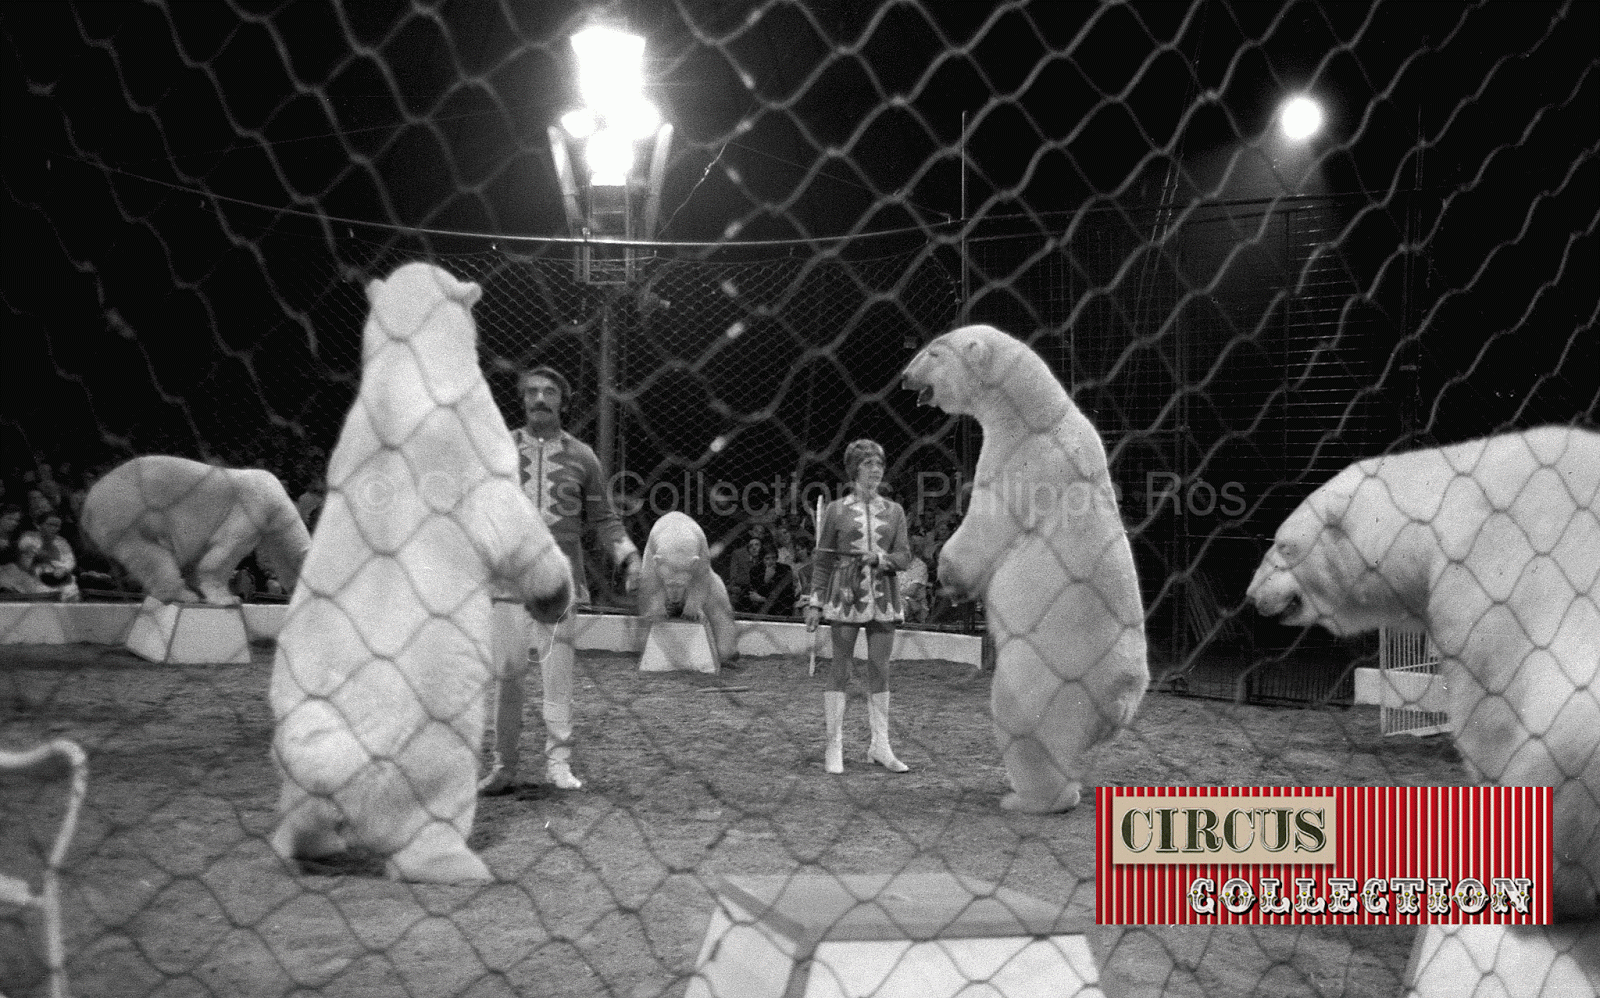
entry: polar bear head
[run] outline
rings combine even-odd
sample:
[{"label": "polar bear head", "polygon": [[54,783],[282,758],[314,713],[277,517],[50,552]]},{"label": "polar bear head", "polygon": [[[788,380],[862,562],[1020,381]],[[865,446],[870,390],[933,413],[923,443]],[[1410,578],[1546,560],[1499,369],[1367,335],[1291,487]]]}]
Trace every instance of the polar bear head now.
[{"label": "polar bear head", "polygon": [[972,415],[983,421],[1010,416],[1022,418],[1031,428],[1057,425],[1072,406],[1066,392],[1042,358],[1024,342],[990,325],[968,325],[936,337],[915,356],[903,372],[903,387],[918,393],[918,405],[933,405],[948,413]]},{"label": "polar bear head", "polygon": [[680,549],[668,549],[654,554],[651,568],[660,580],[667,611],[671,615],[681,615],[686,604],[689,588],[702,569],[703,561],[697,554]]},{"label": "polar bear head", "polygon": [[677,616],[683,613],[691,590],[709,568],[709,552],[703,530],[691,517],[677,511],[669,511],[660,518],[652,528],[646,547],[648,562],[644,568],[659,585],[668,615]]},{"label": "polar bear head", "polygon": [[1415,628],[1424,622],[1433,552],[1438,548],[1429,535],[1428,524],[1414,521],[1402,513],[1389,483],[1368,462],[1347,468],[1305,500],[1281,525],[1269,550],[1254,575],[1245,596],[1264,614],[1292,627],[1319,624],[1335,635],[1347,636],[1385,627]]},{"label": "polar bear head", "polygon": [[367,366],[386,353],[400,347],[414,354],[427,384],[438,385],[479,377],[476,353],[476,328],[469,311],[482,296],[482,288],[475,283],[462,281],[443,269],[428,263],[414,262],[399,267],[388,278],[372,280],[367,287],[371,314],[364,330],[363,361]]},{"label": "polar bear head", "polygon": [[281,482],[270,472],[263,469],[244,469],[237,472],[242,501],[249,507],[251,519],[260,532],[260,542],[256,552],[258,562],[282,584],[286,591],[294,589],[310,547],[310,533]]}]

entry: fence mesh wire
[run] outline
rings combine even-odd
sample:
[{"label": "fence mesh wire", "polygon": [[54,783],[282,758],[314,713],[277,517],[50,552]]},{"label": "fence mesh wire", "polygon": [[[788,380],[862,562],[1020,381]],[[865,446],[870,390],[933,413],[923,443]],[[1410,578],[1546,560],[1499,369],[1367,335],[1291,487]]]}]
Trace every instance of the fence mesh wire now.
[{"label": "fence mesh wire", "polygon": [[[250,665],[152,666],[127,657],[96,616],[54,635],[37,627],[51,504],[91,602],[129,580],[76,532],[87,486],[128,458],[156,453],[273,471],[313,517],[330,457],[360,384],[368,281],[424,259],[483,288],[474,310],[481,367],[501,415],[520,426],[519,370],[552,363],[576,388],[567,424],[615,474],[626,527],[638,546],[666,507],[692,513],[720,549],[756,522],[808,523],[805,484],[840,485],[844,444],[864,435],[885,445],[889,491],[936,547],[949,536],[982,448],[976,422],[918,405],[899,375],[919,348],[960,323],[988,322],[1029,343],[1100,431],[1141,589],[1152,689],[1127,731],[1092,757],[1088,780],[1108,784],[1447,784],[1510,779],[1450,739],[1383,739],[1376,705],[1357,701],[1358,669],[1380,665],[1378,637],[1280,626],[1244,598],[1277,530],[1312,492],[1356,460],[1552,424],[1593,427],[1600,398],[1596,10],[1591,4],[769,3],[613,4],[604,11],[648,37],[647,88],[674,126],[655,238],[588,243],[569,232],[547,128],[578,103],[568,36],[592,13],[569,4],[29,4],[4,7],[4,501],[22,507],[5,537],[8,587],[0,684],[6,750],[71,736],[89,752],[90,789],[61,878],[68,974],[77,994],[684,994],[724,876],[961,874],[1088,915],[1094,875],[1090,810],[1026,817],[997,808],[1007,778],[991,729],[987,683],[944,661],[897,661],[893,725],[907,777],[860,768],[867,708],[851,699],[846,777],[823,776],[821,684],[798,659],[773,653],[722,677],[640,676],[633,655],[581,651],[576,696],[580,794],[530,787],[480,803],[470,844],[495,872],[493,885],[452,889],[387,883],[370,855],[290,873],[272,857],[271,644],[257,640]],[[1104,929],[1090,935],[1106,986],[1134,994],[1399,994],[1416,929]],[[33,882],[49,864],[61,794],[46,775],[0,775],[2,875]],[[1566,632],[1594,625],[1595,497],[1583,474],[1537,448],[1526,481],[1565,476]],[[1594,631],[1578,661],[1558,661],[1562,703],[1537,706],[1587,733],[1551,752],[1579,817],[1596,809],[1594,675]],[[32,995],[49,987],[44,928],[27,909],[0,908],[0,991]],[[1276,103],[1299,90],[1322,100],[1325,130],[1299,145],[1278,133]],[[596,603],[629,606],[604,552],[591,552]],[[627,251],[622,280],[585,280],[584,258]],[[963,983],[1014,994],[1003,972],[964,967]],[[981,631],[983,616],[944,605],[945,626]],[[1547,634],[1523,671],[1549,670]],[[1475,459],[1454,468],[1462,482],[1489,478]],[[709,501],[718,482],[741,495],[732,506]],[[239,587],[269,586],[255,563]]]}]

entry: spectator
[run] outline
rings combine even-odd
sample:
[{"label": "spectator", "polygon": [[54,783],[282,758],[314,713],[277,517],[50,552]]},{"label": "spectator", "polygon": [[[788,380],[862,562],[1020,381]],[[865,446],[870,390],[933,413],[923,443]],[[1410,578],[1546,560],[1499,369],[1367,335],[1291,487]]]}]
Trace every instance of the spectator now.
[{"label": "spectator", "polygon": [[780,520],[775,524],[773,532],[775,551],[777,562],[792,570],[794,563],[794,545],[793,534],[787,524]]},{"label": "spectator", "polygon": [[229,584],[230,591],[244,602],[249,602],[257,595],[267,591],[267,584],[270,574],[260,562],[255,553],[251,552],[245,555],[238,564]]},{"label": "spectator", "polygon": [[910,542],[913,553],[925,558],[927,566],[931,575],[934,567],[933,556],[934,535],[931,525],[914,527],[910,529]]},{"label": "spectator", "polygon": [[21,530],[23,510],[15,504],[6,503],[0,506],[0,562],[13,562],[16,555],[16,542]]},{"label": "spectator", "polygon": [[728,571],[725,579],[731,600],[736,609],[744,608],[744,602],[750,583],[752,572],[760,564],[762,545],[759,535],[752,534],[730,556]]},{"label": "spectator", "polygon": [[804,534],[796,534],[794,542],[796,562],[791,571],[794,591],[791,609],[795,616],[803,616],[803,609],[809,602],[807,583],[810,578],[813,564],[812,543],[810,537]]},{"label": "spectator", "polygon": [[814,545],[813,535],[814,525],[812,521],[814,513],[797,514],[789,519],[788,527],[792,540],[806,539]]},{"label": "spectator", "polygon": [[306,489],[295,501],[295,506],[306,526],[308,531],[314,531],[321,509],[325,501],[325,484],[321,477],[317,477],[308,485]]},{"label": "spectator", "polygon": [[23,516],[22,509],[14,504],[5,504],[0,510],[0,592],[21,593],[37,592],[37,581],[18,565],[18,544]]},{"label": "spectator", "polygon": [[963,606],[941,591],[937,573],[940,553],[944,542],[936,534],[925,541],[926,561],[928,568],[928,587],[927,591],[928,607],[926,623],[951,624],[960,622],[964,614]]},{"label": "spectator", "polygon": [[794,602],[794,583],[790,566],[779,563],[776,550],[768,548],[761,553],[761,564],[753,570],[747,600],[750,611],[765,614],[788,615]]},{"label": "spectator", "polygon": [[[64,513],[69,516],[74,523],[81,523],[83,507],[86,501],[89,489],[89,484],[82,480],[72,480],[66,486],[66,501],[64,505]],[[71,466],[63,465],[63,473]]]},{"label": "spectator", "polygon": [[904,600],[907,623],[922,623],[927,620],[929,607],[928,597],[930,581],[928,561],[924,557],[927,547],[926,539],[920,535],[911,540],[911,563],[900,575],[901,592]]},{"label": "spectator", "polygon": [[58,512],[57,508],[44,491],[35,486],[28,489],[26,496],[26,511],[28,520],[35,524],[40,523],[46,515]]},{"label": "spectator", "polygon": [[40,463],[37,467],[37,477],[34,487],[45,496],[56,509],[61,509],[65,500],[64,490],[57,478],[53,466],[47,463]]},{"label": "spectator", "polygon": [[35,530],[23,532],[17,543],[18,555],[17,566],[31,573],[43,589],[58,592],[63,601],[78,601],[79,592],[75,576],[77,564],[71,545],[60,535],[63,518],[52,510],[37,522]]}]

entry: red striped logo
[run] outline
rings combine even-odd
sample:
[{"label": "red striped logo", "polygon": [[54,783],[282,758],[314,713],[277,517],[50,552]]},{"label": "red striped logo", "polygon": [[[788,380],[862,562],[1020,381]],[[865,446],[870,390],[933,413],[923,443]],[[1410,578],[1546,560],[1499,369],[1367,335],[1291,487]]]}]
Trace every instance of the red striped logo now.
[{"label": "red striped logo", "polygon": [[1096,921],[1101,924],[1549,924],[1552,919],[1552,789],[1547,787],[1101,787],[1096,790]]}]

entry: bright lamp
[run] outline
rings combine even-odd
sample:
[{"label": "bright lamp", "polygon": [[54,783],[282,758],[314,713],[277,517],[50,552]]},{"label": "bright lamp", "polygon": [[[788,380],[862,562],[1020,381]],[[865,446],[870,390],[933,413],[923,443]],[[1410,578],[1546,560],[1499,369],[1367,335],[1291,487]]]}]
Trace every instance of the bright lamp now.
[{"label": "bright lamp", "polygon": [[586,159],[590,172],[590,183],[596,186],[625,186],[634,161],[633,139],[617,128],[609,127],[596,132],[589,138],[586,148]]},{"label": "bright lamp", "polygon": [[1306,96],[1301,95],[1292,98],[1283,105],[1279,115],[1280,125],[1286,138],[1292,141],[1304,141],[1313,135],[1321,128],[1323,121],[1323,113],[1318,103]]},{"label": "bright lamp", "polygon": [[641,99],[644,40],[642,36],[633,35],[608,26],[591,26],[571,36],[571,43],[578,57],[578,76],[580,92],[587,105],[601,115],[606,116]]},{"label": "bright lamp", "polygon": [[567,113],[560,118],[561,126],[575,139],[582,140],[592,136],[598,128],[599,124],[594,114],[589,108],[585,107]]}]

